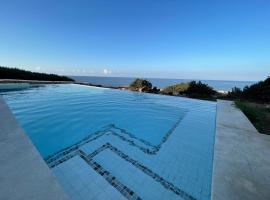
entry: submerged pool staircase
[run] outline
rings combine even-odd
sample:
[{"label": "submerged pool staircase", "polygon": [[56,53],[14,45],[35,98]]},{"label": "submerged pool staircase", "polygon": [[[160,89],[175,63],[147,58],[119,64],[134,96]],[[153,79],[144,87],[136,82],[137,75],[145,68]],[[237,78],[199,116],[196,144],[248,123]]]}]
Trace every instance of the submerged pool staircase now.
[{"label": "submerged pool staircase", "polygon": [[45,160],[49,167],[51,168],[71,158],[77,154],[78,149],[82,146],[95,140],[105,135],[111,135],[123,141],[124,141],[130,145],[135,147],[139,149],[145,153],[150,155],[155,154],[159,151],[163,143],[165,143],[169,137],[182,120],[183,119],[185,115],[182,115],[176,122],[169,130],[164,136],[161,141],[158,145],[154,145],[149,142],[137,137],[130,133],[126,130],[118,127],[114,124],[110,124],[103,127],[102,130],[98,131],[93,134],[91,134],[80,141],[49,156],[45,158]]},{"label": "submerged pool staircase", "polygon": [[[52,170],[55,168],[60,167],[62,163],[69,162],[73,157],[79,158],[86,162],[93,170],[101,176],[112,186],[116,189],[127,199],[148,199],[144,194],[135,190],[121,181],[114,173],[102,166],[103,165],[94,159],[104,153],[109,154],[117,160],[124,166],[128,167],[130,171],[141,174],[142,177],[149,182],[167,193],[173,193],[173,199],[195,200],[196,198],[157,173],[152,170],[144,164],[133,157],[125,153],[116,146],[117,142],[120,142],[122,146],[125,145],[125,149],[128,153],[130,148],[137,149],[145,155],[151,156],[155,156],[172,133],[182,120],[184,116],[181,116],[177,121],[173,127],[166,133],[158,145],[154,145],[142,139],[136,137],[127,131],[118,127],[113,124],[106,125],[102,130],[88,136],[82,140],[75,144],[51,155],[44,159]],[[92,144],[99,139],[102,143]],[[113,141],[117,141],[115,144],[111,143]],[[87,152],[84,150],[87,145]]]}]

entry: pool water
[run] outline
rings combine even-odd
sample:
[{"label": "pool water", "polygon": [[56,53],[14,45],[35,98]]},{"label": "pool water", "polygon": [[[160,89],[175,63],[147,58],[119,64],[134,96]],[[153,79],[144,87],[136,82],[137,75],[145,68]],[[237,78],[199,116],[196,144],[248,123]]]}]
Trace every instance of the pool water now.
[{"label": "pool water", "polygon": [[97,131],[110,124],[115,124],[115,126],[122,128],[142,139],[148,141],[154,145],[159,144],[162,138],[176,122],[179,118],[185,114],[188,110],[172,105],[158,103],[163,98],[159,96],[154,96],[138,93],[74,85],[49,85],[45,87],[26,90],[19,93],[8,93],[5,98],[17,118],[42,155],[45,157],[84,138],[88,135]]},{"label": "pool water", "polygon": [[[44,159],[56,154],[87,138],[91,138],[110,127],[114,129],[113,135],[120,134],[117,139],[107,139],[111,144],[115,140],[115,146],[119,145],[118,149],[108,145],[94,158],[108,170],[113,172],[115,168],[111,168],[111,164],[107,165],[108,157],[116,157],[112,160],[118,160],[116,166],[133,166],[132,170],[136,173],[136,169],[149,179],[150,183],[154,175],[136,168],[137,161],[154,170],[157,177],[162,176],[165,170],[170,171],[169,167],[161,168],[162,164],[156,163],[161,161],[168,162],[173,162],[171,171],[176,177],[167,177],[168,181],[174,185],[177,191],[178,186],[182,188],[195,199],[210,199],[213,151],[215,127],[216,103],[212,102],[184,98],[108,89],[70,84],[60,85],[47,85],[43,87],[37,87],[19,91],[1,92],[4,98],[20,124],[37,148]],[[98,137],[96,142],[90,139],[83,147],[78,147],[91,154],[90,149],[103,143],[106,134],[106,138],[113,137],[107,133]],[[138,160],[132,164],[131,159],[122,160],[120,151]],[[140,189],[136,190],[138,194],[148,200],[151,196],[144,196],[146,192],[140,193]],[[118,179],[123,183],[128,180],[122,177]],[[56,175],[59,166],[53,165]],[[181,193],[180,198],[185,199],[190,199]],[[144,151],[131,150],[134,146]],[[79,159],[75,157],[66,162],[73,162],[72,159]],[[191,182],[199,186],[191,186]],[[182,172],[181,176],[174,174]],[[135,181],[130,187],[135,187]],[[98,144],[98,140],[103,141]],[[63,184],[65,186],[66,178]]]}]

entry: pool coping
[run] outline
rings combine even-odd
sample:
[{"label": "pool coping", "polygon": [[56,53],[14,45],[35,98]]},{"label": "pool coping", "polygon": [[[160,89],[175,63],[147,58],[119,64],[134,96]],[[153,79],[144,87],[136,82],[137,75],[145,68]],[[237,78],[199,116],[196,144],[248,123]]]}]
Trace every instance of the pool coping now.
[{"label": "pool coping", "polygon": [[270,136],[261,134],[259,133],[244,114],[238,109],[237,109],[232,101],[218,100],[217,105],[216,131],[215,140],[214,155],[212,181],[212,191],[211,200],[249,200],[258,199],[256,200],[270,199],[270,166],[270,158],[269,154],[270,150]]},{"label": "pool coping", "polygon": [[34,199],[37,200],[46,200],[50,199],[65,200],[69,199],[64,191],[52,174],[49,168],[36,149],[30,140],[26,135],[16,120],[2,97],[0,95],[0,144],[1,148],[0,155],[0,198],[7,200],[19,199],[24,200]]}]

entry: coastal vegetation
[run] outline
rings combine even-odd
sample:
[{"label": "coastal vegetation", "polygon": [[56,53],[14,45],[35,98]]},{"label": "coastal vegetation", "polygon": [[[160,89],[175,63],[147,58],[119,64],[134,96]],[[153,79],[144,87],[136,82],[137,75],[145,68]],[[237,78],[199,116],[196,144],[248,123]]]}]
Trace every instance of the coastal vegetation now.
[{"label": "coastal vegetation", "polygon": [[155,93],[167,95],[180,96],[185,96],[193,98],[209,99],[210,100],[215,99],[217,92],[211,87],[206,84],[205,84],[200,81],[193,81],[186,83],[181,83],[169,86],[161,90],[156,87],[153,87],[151,82],[145,79],[138,79],[138,78],[131,82],[128,88],[129,89],[133,91],[145,92],[150,93]]},{"label": "coastal vegetation", "polygon": [[193,98],[207,99],[212,100],[210,99],[215,99],[216,97],[217,92],[211,87],[209,85],[205,84],[200,81],[190,81],[192,82],[185,83],[181,83],[170,86],[167,87],[163,89],[161,93],[164,94],[178,96],[185,96]]},{"label": "coastal vegetation", "polygon": [[263,81],[259,81],[259,82],[249,86],[244,87],[242,91],[240,88],[233,88],[231,92],[228,93],[228,98],[232,99],[236,99],[247,100],[259,103],[270,103],[270,77],[269,77]]},{"label": "coastal vegetation", "polygon": [[128,89],[135,91],[154,93],[165,94],[163,95],[183,96],[195,98],[212,99],[218,99],[218,98],[231,100],[235,101],[239,100],[243,100],[252,102],[268,104],[270,103],[270,76],[263,81],[256,83],[249,86],[246,86],[242,89],[235,87],[230,91],[226,94],[227,93],[220,93],[215,90],[207,84],[203,83],[200,81],[192,81],[184,83],[180,83],[168,86],[163,89],[159,89],[155,87],[153,87],[152,83],[145,79],[136,79],[129,85]]},{"label": "coastal vegetation", "polygon": [[237,88],[236,87],[231,90],[228,94],[226,98],[235,101],[235,105],[245,114],[257,129],[260,132],[266,134],[270,134],[270,81],[270,77],[269,77],[264,80],[249,86],[244,87],[243,89]]},{"label": "coastal vegetation", "polygon": [[145,79],[140,79],[138,78],[136,79],[132,82],[130,84],[128,88],[129,89],[133,91],[145,92],[152,93],[158,93],[159,91],[160,90],[156,88],[158,87],[152,87],[152,83],[149,81]]},{"label": "coastal vegetation", "polygon": [[188,89],[189,85],[189,83],[180,83],[178,84],[172,85],[167,87],[162,90],[163,95],[164,94],[177,96],[182,95],[183,95],[186,90]]},{"label": "coastal vegetation", "polygon": [[26,80],[30,80],[49,81],[74,81],[74,80],[70,78],[65,76],[61,76],[54,74],[50,74],[34,72],[29,71],[16,68],[14,68],[4,67],[0,66],[0,79],[15,79]]},{"label": "coastal vegetation", "polygon": [[266,134],[270,134],[270,108],[266,106],[268,105],[255,103],[254,102],[242,101],[238,100],[234,102],[237,108],[238,107],[248,118],[260,133]]}]

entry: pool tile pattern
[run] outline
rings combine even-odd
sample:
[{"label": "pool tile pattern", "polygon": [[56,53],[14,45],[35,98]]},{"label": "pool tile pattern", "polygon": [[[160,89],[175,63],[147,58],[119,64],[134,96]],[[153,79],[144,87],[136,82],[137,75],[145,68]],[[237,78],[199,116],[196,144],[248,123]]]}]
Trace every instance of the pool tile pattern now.
[{"label": "pool tile pattern", "polygon": [[[100,195],[100,199],[158,199],[209,200],[211,197],[211,184],[213,155],[214,127],[208,125],[215,122],[215,114],[208,113],[215,113],[215,104],[210,105],[201,103],[197,104],[187,111],[184,115],[180,116],[176,124],[166,133],[161,141],[160,145],[154,145],[146,141],[136,137],[127,130],[118,127],[113,124],[109,124],[99,131],[90,135],[77,143],[69,147],[55,153],[45,159],[52,171],[62,171],[54,176],[60,179],[69,175],[70,171],[66,170],[64,166],[70,162],[74,163],[74,170],[80,171],[80,165],[76,166],[76,162],[80,163],[83,162],[91,169],[89,173],[102,178],[102,185],[92,185],[93,188],[104,189],[104,194]],[[65,185],[73,184],[71,180],[66,180],[67,183],[63,184],[63,188],[73,194],[79,194],[70,196],[72,200],[81,199],[77,196],[83,196],[86,194],[76,188],[81,186],[70,187]],[[116,197],[114,193],[109,194],[105,191],[111,186],[122,198]],[[85,182],[83,177],[76,177],[76,184],[81,185]],[[89,199],[99,199],[94,192],[92,196],[86,195]],[[84,171],[86,178],[88,172]]]},{"label": "pool tile pattern", "polygon": [[48,163],[49,167],[54,167],[59,164],[71,158],[77,154],[78,149],[82,146],[99,138],[106,134],[107,135],[111,134],[126,142],[130,145],[136,147],[142,151],[147,154],[156,154],[162,146],[173,132],[174,130],[179,124],[184,117],[186,115],[182,115],[177,121],[174,125],[164,136],[161,141],[157,146],[153,145],[149,142],[138,138],[124,129],[118,127],[113,124],[110,124],[106,126],[104,126],[104,129],[93,134],[91,134],[82,140],[73,145],[55,153],[45,158],[45,161]]},{"label": "pool tile pattern", "polygon": [[142,151],[147,154],[156,154],[159,150],[161,148],[162,144],[166,142],[166,141],[176,128],[184,117],[186,115],[187,111],[185,111],[179,118],[176,122],[169,130],[164,136],[159,144],[156,146],[145,140],[138,138],[124,129],[118,127],[113,124],[110,124],[102,128],[104,129],[96,132],[97,133],[91,134],[82,140],[73,145],[63,149],[45,158],[45,160],[51,168],[52,167],[53,167],[76,155],[79,148],[84,145],[97,139],[102,136],[110,134],[126,142],[130,145],[136,147]]},{"label": "pool tile pattern", "polygon": [[[134,160],[124,153],[119,150],[115,147],[114,147],[109,143],[107,143],[88,156],[86,156],[84,152],[82,151],[80,151],[81,155],[85,155],[83,156],[85,157],[89,157],[90,159],[97,155],[101,152],[107,149],[109,149],[116,154],[121,158],[126,161],[130,163],[138,169],[140,170],[153,179],[157,182],[161,184],[164,188],[169,190],[180,196],[184,199],[189,200],[194,200],[195,198],[188,194],[184,191],[178,188],[171,183],[167,181],[151,170],[142,164],[135,160]],[[106,158],[111,157],[109,158],[116,157],[113,155],[105,155],[107,156],[103,156],[103,158]],[[114,158],[115,159],[111,159],[110,162],[116,160],[118,160]],[[138,176],[138,177],[142,177],[142,175]],[[119,171],[122,171],[118,169],[116,169]],[[130,170],[125,170],[128,171],[132,171]],[[120,166],[124,166],[123,164]],[[120,161],[117,162],[122,162],[118,159]]]},{"label": "pool tile pattern", "polygon": [[[128,199],[135,200],[140,200],[141,198],[129,188],[121,183],[115,176],[111,175],[109,171],[105,170],[101,165],[91,159],[91,157],[95,154],[90,155],[90,159],[87,155],[86,156],[84,152],[80,151],[80,157],[86,161],[90,166],[104,178],[106,179],[108,183],[109,183],[119,191],[124,196]],[[104,145],[96,152],[100,152],[102,151],[108,147],[108,144]]]},{"label": "pool tile pattern", "polygon": [[123,200],[127,198],[121,194],[116,188],[111,185],[90,166],[81,158],[78,156],[76,156],[56,167],[52,171],[57,178],[59,182],[65,190],[69,196],[71,200],[88,200],[90,199],[105,200],[103,199],[114,200],[116,199]]},{"label": "pool tile pattern", "polygon": [[[212,162],[211,152],[211,148],[202,146],[193,147],[189,152],[190,145],[184,138],[188,136],[193,139],[199,136],[191,135],[188,128],[193,129],[202,130],[206,128],[206,124],[203,120],[195,127],[184,127],[188,125],[182,120],[193,120],[187,113],[179,122],[170,133],[165,135],[166,140],[158,147],[130,135],[127,131],[112,125],[107,126],[102,130],[90,136],[77,144],[65,149],[50,156],[46,160],[52,171],[61,169],[64,164],[68,163],[75,158],[79,158],[83,161],[103,179],[107,183],[126,199],[172,199],[193,200],[197,199],[206,200],[210,200],[210,189],[211,182],[207,181],[211,178],[212,169],[206,168],[203,164]],[[211,145],[210,141],[204,141],[205,144]],[[154,153],[148,153],[153,152],[155,148],[159,150]],[[151,151],[145,151],[141,149],[148,149]],[[70,172],[64,170],[63,174]],[[78,166],[77,170],[81,170]],[[190,172],[187,174],[182,172]],[[72,199],[77,200],[73,196]],[[91,199],[97,199],[93,197]]]}]

